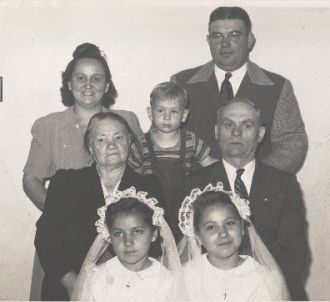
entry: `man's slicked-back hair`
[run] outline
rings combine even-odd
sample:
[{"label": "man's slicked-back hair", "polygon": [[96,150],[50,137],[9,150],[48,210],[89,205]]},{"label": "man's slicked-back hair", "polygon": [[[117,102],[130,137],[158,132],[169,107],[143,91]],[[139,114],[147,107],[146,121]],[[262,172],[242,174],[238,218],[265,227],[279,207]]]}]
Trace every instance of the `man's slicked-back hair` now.
[{"label": "man's slicked-back hair", "polygon": [[245,10],[240,7],[219,7],[212,11],[210,15],[209,20],[209,29],[210,31],[210,26],[212,22],[219,20],[226,20],[237,19],[241,20],[244,24],[248,33],[250,33],[252,29],[252,24],[250,18],[248,14]]},{"label": "man's slicked-back hair", "polygon": [[217,112],[217,123],[218,125],[222,117],[224,109],[228,107],[230,105],[236,102],[244,103],[250,105],[256,112],[259,124],[259,126],[264,126],[264,123],[262,113],[260,108],[255,103],[250,100],[246,98],[235,98],[229,101],[228,101],[221,105]]},{"label": "man's slicked-back hair", "polygon": [[150,95],[150,105],[153,106],[156,101],[171,100],[175,99],[180,100],[181,104],[183,108],[186,108],[188,103],[188,98],[187,91],[180,85],[176,83],[172,82],[163,82],[154,87]]}]

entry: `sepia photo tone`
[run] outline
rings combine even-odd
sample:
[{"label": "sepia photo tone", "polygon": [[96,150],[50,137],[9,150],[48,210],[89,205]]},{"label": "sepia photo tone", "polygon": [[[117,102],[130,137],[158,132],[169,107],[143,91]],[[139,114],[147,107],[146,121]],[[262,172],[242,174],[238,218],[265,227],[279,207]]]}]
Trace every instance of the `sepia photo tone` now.
[{"label": "sepia photo tone", "polygon": [[80,44],[87,42],[94,43],[105,53],[118,94],[113,109],[129,110],[135,113],[144,132],[148,131],[150,124],[147,112],[150,92],[158,83],[169,81],[171,76],[182,70],[202,65],[211,60],[210,50],[207,41],[209,13],[216,7],[238,5],[247,11],[252,21],[252,28],[256,41],[249,59],[267,70],[280,74],[291,81],[308,137],[308,152],[302,167],[296,175],[302,189],[308,225],[308,241],[310,252],[310,265],[306,273],[305,289],[310,300],[330,300],[329,278],[330,228],[330,184],[329,180],[330,160],[329,101],[330,89],[328,83],[330,79],[330,7],[327,1],[269,1],[161,0],[157,1],[137,0],[58,0],[52,1],[44,0],[0,0],[0,135],[1,139],[0,150],[0,263],[2,270],[0,277],[0,300],[29,300],[35,250],[34,243],[36,224],[41,212],[24,193],[22,183],[23,169],[27,159],[32,137],[30,129],[37,118],[66,109],[61,102],[60,88],[62,84],[61,74],[72,57],[73,50]]}]

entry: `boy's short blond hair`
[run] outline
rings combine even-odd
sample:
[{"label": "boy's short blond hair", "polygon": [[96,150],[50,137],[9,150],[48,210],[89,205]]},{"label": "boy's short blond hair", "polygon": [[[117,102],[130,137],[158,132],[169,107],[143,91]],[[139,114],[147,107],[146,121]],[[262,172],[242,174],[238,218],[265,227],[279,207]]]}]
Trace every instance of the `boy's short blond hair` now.
[{"label": "boy's short blond hair", "polygon": [[150,106],[152,107],[156,101],[173,100],[173,99],[180,100],[181,104],[183,108],[186,108],[188,104],[188,97],[187,92],[181,85],[171,82],[163,82],[155,86],[150,95]]}]

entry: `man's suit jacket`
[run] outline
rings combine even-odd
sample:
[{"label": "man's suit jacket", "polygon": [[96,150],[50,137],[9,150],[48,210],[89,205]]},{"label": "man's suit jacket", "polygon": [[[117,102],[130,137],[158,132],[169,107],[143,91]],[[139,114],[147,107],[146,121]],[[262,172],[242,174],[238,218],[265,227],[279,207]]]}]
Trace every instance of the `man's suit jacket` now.
[{"label": "man's suit jacket", "polygon": [[[251,219],[255,227],[263,241],[274,257],[277,261],[282,270],[288,285],[292,298],[305,299],[305,294],[301,280],[305,266],[308,249],[306,234],[306,225],[303,201],[301,192],[295,176],[257,161],[250,192],[249,198],[252,215]],[[225,190],[231,190],[229,182],[222,161],[218,162],[194,172],[188,179],[187,184],[187,194],[195,187],[203,189],[206,185],[210,183],[214,185],[219,181],[223,182]]]},{"label": "man's suit jacket", "polygon": [[[86,255],[97,234],[96,231],[95,223],[99,218],[97,214],[97,209],[105,205],[104,198],[99,176],[97,172],[95,164],[91,166],[78,170],[59,170],[51,180],[48,190],[44,211],[37,223],[37,231],[35,239],[35,244],[40,261],[45,272],[45,276],[42,289],[42,300],[69,300],[66,291],[59,281],[64,275],[70,271],[74,271],[78,273]],[[163,196],[159,179],[153,175],[142,176],[133,171],[130,167],[127,167],[124,173],[119,186],[119,190],[123,190],[133,186],[138,190],[144,191],[148,192],[150,197],[156,197],[160,202],[159,206],[162,206]]]},{"label": "man's suit jacket", "polygon": [[[297,102],[291,84],[288,80],[277,74],[269,72],[261,68],[248,60],[247,65],[247,71],[235,96],[241,98],[247,98],[256,103],[261,110],[266,127],[266,134],[264,140],[258,147],[257,158],[270,165],[275,167],[292,173],[296,173],[303,163],[307,150],[307,138]],[[216,122],[217,109],[224,103],[220,99],[220,93],[214,70],[215,66],[213,61],[199,67],[182,71],[173,76],[171,80],[181,85],[187,90],[189,98],[189,114],[187,122],[187,128],[192,131],[211,147],[213,156],[219,156],[218,144],[215,138],[214,129]]]}]

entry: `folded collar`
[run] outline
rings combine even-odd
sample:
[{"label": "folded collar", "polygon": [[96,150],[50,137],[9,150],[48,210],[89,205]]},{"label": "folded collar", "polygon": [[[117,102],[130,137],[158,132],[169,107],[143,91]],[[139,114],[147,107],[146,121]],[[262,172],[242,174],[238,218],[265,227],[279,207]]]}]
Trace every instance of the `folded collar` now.
[{"label": "folded collar", "polygon": [[[257,85],[272,85],[274,84],[262,69],[256,64],[248,60],[247,65],[247,72],[250,78],[251,82]],[[188,82],[188,84],[207,82],[209,81],[211,77],[214,72],[215,65],[213,61],[210,61],[201,67],[196,73]]]}]

